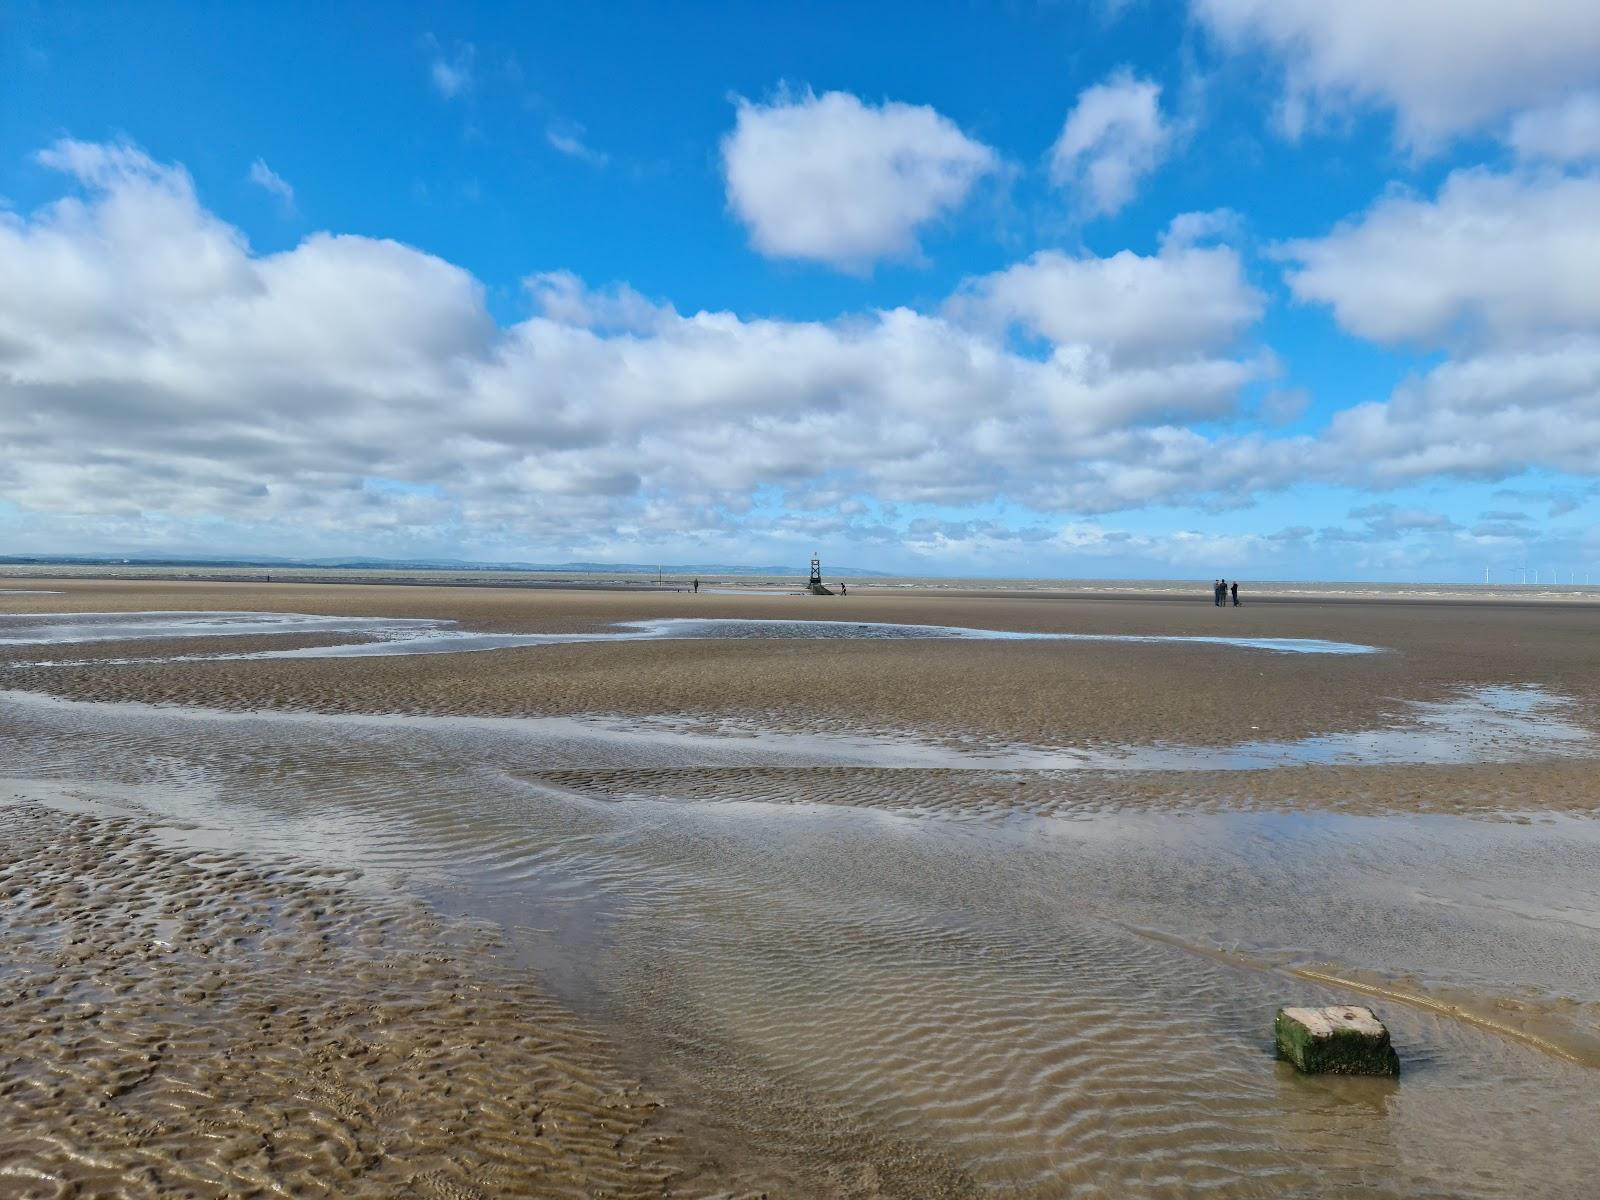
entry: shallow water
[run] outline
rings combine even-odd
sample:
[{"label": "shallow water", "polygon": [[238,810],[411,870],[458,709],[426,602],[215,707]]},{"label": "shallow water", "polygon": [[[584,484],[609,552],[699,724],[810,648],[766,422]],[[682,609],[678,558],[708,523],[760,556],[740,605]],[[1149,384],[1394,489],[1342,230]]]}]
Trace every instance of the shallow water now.
[{"label": "shallow water", "polygon": [[[427,619],[336,617],[309,614],[187,612],[0,614],[0,647],[145,640],[305,634],[350,635],[364,639],[332,645],[259,651],[237,655],[207,655],[211,658],[336,658],[472,652],[531,646],[647,640],[789,640],[796,639],[907,640],[1028,640],[1210,644],[1281,653],[1324,654],[1362,654],[1378,652],[1376,647],[1314,639],[1034,633],[947,626],[867,622],[681,618],[626,622],[601,631],[552,634],[488,634],[461,630],[451,621]],[[176,661],[175,655],[129,661]]]},{"label": "shallow water", "polygon": [[149,639],[174,639],[330,633],[369,636],[415,637],[436,630],[440,623],[426,619],[373,618],[249,612],[201,612],[174,610],[108,613],[0,614],[0,647],[108,642]]},{"label": "shallow water", "polygon": [[[713,802],[652,798],[659,771],[730,765],[834,765],[826,786],[848,788],[850,764],[875,765],[897,744],[911,767],[941,753],[979,779],[1030,769],[1019,760],[912,742],[691,729],[669,722],[358,717],[232,713],[57,701],[0,692],[0,753],[12,790],[153,812],[193,826],[172,836],[188,843],[295,855],[367,872],[362,886],[418,891],[444,909],[504,925],[508,953],[576,1008],[607,1024],[638,1059],[687,1081],[680,1106],[727,1089],[714,1064],[733,1058],[752,1110],[766,1083],[800,1091],[872,1127],[948,1152],[984,1183],[1011,1196],[1583,1196],[1599,1164],[1600,1075],[1580,1063],[1600,1005],[1600,823],[1549,819],[1530,825],[1432,817],[1348,817],[1325,814],[1100,814],[1075,818],[961,815],[752,802],[734,785]],[[1567,1029],[1575,1062],[1539,1048],[1508,1015],[1503,1033],[1396,1000],[1378,1001],[1406,1066],[1402,1081],[1302,1079],[1270,1058],[1271,1013],[1278,1003],[1362,1000],[1362,993],[1293,974],[1299,968],[1376,979],[1429,996],[1466,995]],[[1560,722],[1560,702],[1528,689],[1413,709],[1411,729],[1467,755]],[[619,802],[558,780],[572,768],[639,775],[632,799]],[[1338,753],[1383,753],[1382,730],[1338,744]]]},{"label": "shallow water", "polygon": [[37,693],[0,690],[11,716],[60,714],[65,721],[208,725],[228,737],[247,727],[279,725],[315,737],[404,735],[441,753],[479,757],[487,745],[507,760],[542,770],[623,767],[637,770],[748,767],[844,766],[1026,772],[1258,770],[1309,763],[1345,765],[1444,764],[1591,756],[1600,750],[1600,738],[1569,718],[1570,700],[1532,687],[1468,689],[1446,702],[1406,702],[1386,726],[1279,741],[1247,741],[1224,747],[1165,743],[1100,746],[1046,746],[988,742],[964,745],[907,734],[796,732],[729,720],[709,727],[704,721],[665,718],[436,716],[412,714],[332,714],[270,710],[239,712],[198,708],[63,700]]}]

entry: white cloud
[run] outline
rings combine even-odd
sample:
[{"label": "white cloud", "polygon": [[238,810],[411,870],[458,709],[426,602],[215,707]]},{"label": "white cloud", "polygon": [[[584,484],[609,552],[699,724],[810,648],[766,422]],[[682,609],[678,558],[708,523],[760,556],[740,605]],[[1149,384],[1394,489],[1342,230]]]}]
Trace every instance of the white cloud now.
[{"label": "white cloud", "polygon": [[294,189],[285,179],[274,171],[261,159],[257,158],[251,165],[248,176],[250,181],[278,198],[286,213],[293,213],[295,206]]},{"label": "white cloud", "polygon": [[1202,247],[1168,243],[1158,256],[1141,256],[1125,250],[1105,259],[1046,250],[1005,270],[970,281],[948,307],[951,315],[969,322],[1000,327],[1014,325],[1059,347],[1082,347],[1102,353],[1117,363],[1169,363],[1226,349],[1261,317],[1265,299],[1245,280],[1238,254],[1228,246]]},{"label": "white cloud", "polygon": [[546,139],[549,145],[560,153],[595,167],[605,167],[609,160],[608,155],[589,146],[584,139],[586,131],[583,126],[568,122],[557,122],[546,128]]},{"label": "white cloud", "polygon": [[1500,174],[1476,168],[1451,174],[1434,200],[1396,191],[1379,200],[1369,211],[1322,238],[1289,242],[1280,252],[1293,265],[1286,276],[1297,299],[1330,305],[1343,328],[1379,342],[1437,344],[1459,340],[1505,343],[1570,330],[1600,330],[1600,175]]},{"label": "white cloud", "polygon": [[[1203,433],[1184,424],[1239,412],[1241,391],[1271,372],[1270,354],[1235,348],[1250,339],[1262,306],[1231,249],[1170,238],[1159,256],[1042,256],[964,285],[943,312],[890,309],[817,322],[680,312],[622,285],[597,290],[563,271],[528,278],[535,314],[509,328],[495,325],[473,276],[438,258],[390,241],[319,232],[285,253],[261,254],[200,204],[189,176],[130,147],[62,142],[39,157],[86,189],[27,216],[0,213],[0,492],[17,509],[7,529],[156,547],[226,536],[258,547],[451,551],[468,533],[478,550],[510,557],[604,558],[663,543],[737,554],[836,535],[872,544],[963,535],[953,525],[911,528],[916,506],[1005,503],[1040,512],[1104,513],[1151,504],[1238,505],[1301,480],[1391,485],[1448,475],[1507,476],[1530,466],[1600,475],[1600,331],[1549,332],[1437,367],[1388,399],[1341,412],[1318,437]],[[1037,358],[1007,345],[1017,323],[1051,343]],[[764,515],[774,489],[790,502],[787,516]]]},{"label": "white cloud", "polygon": [[[902,307],[816,323],[744,318],[722,311],[683,315],[624,286],[598,291],[559,271],[528,279],[537,314],[506,329],[489,319],[479,282],[447,262],[394,242],[318,233],[284,253],[261,255],[199,204],[188,175],[129,148],[63,143],[42,156],[91,189],[26,217],[0,217],[0,490],[25,511],[74,515],[100,529],[148,513],[155,529],[222,523],[317,537],[375,537],[456,523],[492,543],[560,542],[573,554],[664,538],[732,539],[771,519],[748,516],[761,490],[870,498],[879,504],[1014,502],[1107,510],[1141,497],[1210,490],[1212,477],[1192,470],[1202,440],[1163,424],[1175,414],[1225,415],[1262,364],[1193,343],[1165,353],[1130,325],[1077,329],[1075,345],[1042,361],[1015,354],[992,331]],[[371,489],[372,479],[398,481],[426,495]],[[1154,271],[1192,269],[1183,258]]]},{"label": "white cloud", "polygon": [[1059,548],[1076,556],[1098,559],[1133,559],[1169,564],[1189,569],[1231,568],[1259,559],[1263,552],[1273,549],[1273,539],[1267,536],[1248,534],[1225,534],[1202,530],[1184,530],[1155,534],[1107,528],[1096,522],[1071,522],[1062,527],[1051,540]]},{"label": "white cloud", "polygon": [[1295,578],[1320,563],[1336,561],[1344,578],[1392,577],[1399,571],[1414,579],[1436,573],[1455,578],[1477,578],[1485,565],[1485,553],[1492,555],[1498,582],[1507,582],[1506,568],[1531,552],[1549,554],[1554,561],[1569,562],[1584,553],[1570,531],[1554,533],[1513,523],[1480,524],[1468,531],[1444,514],[1386,503],[1357,508],[1348,515],[1359,526],[1289,526],[1270,533],[1230,533],[1204,528],[1161,530],[1129,529],[1089,519],[1013,528],[988,520],[916,520],[902,534],[902,543],[932,564],[973,563],[986,570],[1012,570],[1020,555],[1030,562],[1070,563],[1070,570],[1107,576],[1149,574],[1214,576],[1244,573],[1257,578]]},{"label": "white cloud", "polygon": [[1374,341],[1448,348],[1453,357],[1398,387],[1386,401],[1358,405],[1334,415],[1307,467],[1320,475],[1383,486],[1442,476],[1500,478],[1532,466],[1590,475],[1600,473],[1600,294],[1593,282],[1600,274],[1600,177],[1474,169],[1450,174],[1434,199],[1395,191],[1325,237],[1288,243],[1279,252],[1293,264],[1286,278],[1297,299],[1329,305],[1342,327]]},{"label": "white cloud", "polygon": [[1181,213],[1171,219],[1161,238],[1162,249],[1179,248],[1216,240],[1238,237],[1245,225],[1242,215],[1232,209],[1221,208],[1214,210]]},{"label": "white cloud", "polygon": [[1285,119],[1290,133],[1298,133],[1308,111],[1336,109],[1353,104],[1376,104],[1394,109],[1402,141],[1425,149],[1459,133],[1496,124],[1513,112],[1556,102],[1575,86],[1591,85],[1600,79],[1600,25],[1593,0],[1543,0],[1522,4],[1491,0],[1191,0],[1197,17],[1231,46],[1263,45],[1281,58],[1286,77]]},{"label": "white cloud", "polygon": [[1051,152],[1050,173],[1054,184],[1080,192],[1082,207],[1092,214],[1113,214],[1131,202],[1139,182],[1164,160],[1173,140],[1173,130],[1160,109],[1160,86],[1123,70],[1102,83],[1083,90],[1069,115]]},{"label": "white cloud", "polygon": [[1363,404],[1336,414],[1322,440],[1316,467],[1321,475],[1386,486],[1441,476],[1499,479],[1533,465],[1583,475],[1600,474],[1600,337],[1575,335],[1523,350],[1490,352],[1447,363],[1404,385],[1386,402]]},{"label": "white cloud", "polygon": [[680,318],[670,305],[658,305],[624,283],[607,290],[589,288],[580,277],[568,270],[541,273],[528,277],[523,284],[543,317],[561,324],[591,330],[645,334],[664,327]]},{"label": "white cloud", "polygon": [[63,138],[37,154],[36,159],[41,165],[73,176],[86,185],[108,190],[112,185],[137,180],[149,182],[162,181],[178,187],[187,187],[187,172],[165,168],[155,163],[139,148],[126,143],[93,143]]},{"label": "white cloud", "polygon": [[1600,160],[1600,92],[1578,92],[1559,102],[1521,114],[1513,121],[1507,139],[1518,156],[1524,159],[1569,162]]},{"label": "white cloud", "polygon": [[734,127],[721,146],[728,202],[735,215],[748,227],[753,246],[765,256],[821,261],[845,270],[863,271],[879,259],[916,257],[918,233],[925,225],[959,207],[979,179],[998,167],[996,152],[968,137],[952,122],[930,107],[891,102],[872,107],[850,94],[832,91],[819,97],[808,92],[799,96],[782,95],[767,105],[739,99]]},{"label": "white cloud", "polygon": [[460,45],[453,56],[447,57],[439,50],[437,42],[430,37],[424,41],[436,51],[429,64],[429,79],[435,90],[445,99],[454,99],[470,91],[474,83],[475,47],[469,43]]},{"label": "white cloud", "polygon": [[1071,521],[1058,526],[1042,525],[1017,529],[986,520],[936,520],[923,518],[911,523],[903,535],[906,547],[933,562],[965,561],[1001,565],[1013,564],[1020,552],[1031,558],[1094,564],[1089,570],[1116,570],[1114,565],[1146,567],[1155,566],[1210,572],[1255,561],[1277,549],[1283,539],[1278,536],[1223,534],[1199,530],[1152,533],[1109,527],[1095,521]]}]

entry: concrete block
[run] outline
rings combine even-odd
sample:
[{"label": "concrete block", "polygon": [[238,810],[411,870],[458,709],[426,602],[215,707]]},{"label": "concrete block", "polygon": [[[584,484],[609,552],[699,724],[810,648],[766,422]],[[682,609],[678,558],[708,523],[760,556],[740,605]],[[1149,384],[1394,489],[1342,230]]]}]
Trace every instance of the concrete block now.
[{"label": "concrete block", "polygon": [[1278,1056],[1292,1062],[1301,1072],[1393,1076],[1399,1074],[1399,1062],[1386,1028],[1370,1008],[1351,1005],[1324,1007],[1287,1007],[1278,1009],[1275,1022],[1275,1037]]}]

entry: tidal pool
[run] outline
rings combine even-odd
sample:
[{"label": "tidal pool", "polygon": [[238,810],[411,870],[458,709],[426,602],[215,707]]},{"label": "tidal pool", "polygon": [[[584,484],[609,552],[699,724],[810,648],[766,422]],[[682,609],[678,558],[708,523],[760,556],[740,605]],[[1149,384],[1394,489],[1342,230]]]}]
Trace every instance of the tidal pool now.
[{"label": "tidal pool", "polygon": [[[74,643],[286,635],[348,635],[361,639],[333,645],[262,650],[240,655],[206,655],[210,658],[335,658],[473,652],[529,646],[649,640],[770,640],[777,639],[926,640],[1016,640],[1210,644],[1281,653],[1318,654],[1365,654],[1379,652],[1377,647],[1315,639],[1037,633],[945,626],[870,622],[679,618],[626,622],[593,632],[549,634],[494,634],[460,630],[453,621],[418,618],[371,618],[249,612],[171,612],[128,613],[0,614],[0,646],[43,646]],[[175,661],[178,655],[132,661]]]},{"label": "tidal pool", "polygon": [[637,770],[808,766],[999,771],[1129,771],[1262,770],[1309,763],[1336,765],[1449,764],[1590,756],[1600,747],[1590,730],[1570,719],[1571,701],[1532,686],[1466,689],[1448,701],[1399,703],[1395,717],[1384,726],[1280,741],[1261,740],[1218,746],[1158,742],[1108,747],[985,743],[965,746],[908,733],[797,732],[733,719],[710,725],[699,719],[589,716],[517,717],[404,714],[332,714],[287,710],[227,711],[198,707],[65,700],[34,692],[0,690],[8,715],[17,720],[56,716],[67,723],[117,721],[147,728],[214,729],[216,736],[237,737],[241,731],[282,727],[285,736],[379,737],[403,733],[439,753],[478,757],[486,745],[512,760],[544,769],[623,767]]}]

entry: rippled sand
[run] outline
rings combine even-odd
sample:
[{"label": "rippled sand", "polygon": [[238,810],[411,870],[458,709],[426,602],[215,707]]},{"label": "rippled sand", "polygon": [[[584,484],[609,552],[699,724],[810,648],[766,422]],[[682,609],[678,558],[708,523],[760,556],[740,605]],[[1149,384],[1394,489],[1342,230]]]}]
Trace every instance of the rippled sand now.
[{"label": "rippled sand", "polygon": [[[790,642],[554,646],[417,658],[0,668],[0,770],[11,776],[0,838],[0,1026],[11,1040],[0,1088],[0,1194],[65,1194],[58,1181],[161,1195],[147,1171],[191,1171],[218,1195],[273,1177],[313,1194],[438,1194],[897,1196],[1587,1196],[1600,1162],[1600,824],[1595,823],[1595,614],[1485,606],[1286,605],[1220,613],[1207,606],[863,598],[871,619],[1041,631],[1206,636],[1206,631],[1372,643],[1386,654],[1315,660],[1210,645]],[[91,588],[50,600],[89,611],[206,608],[460,620],[475,630],[574,630],[683,614],[690,597],[439,593],[439,589]],[[1273,1007],[1363,997],[1388,1020],[1405,1067],[1401,1081],[1302,1079],[1270,1056]],[[827,600],[717,597],[717,616],[815,617]],[[99,1104],[163,1038],[157,1079]],[[558,1147],[528,1132],[534,1108],[571,1133]],[[263,1065],[259,1090],[224,1045]],[[44,597],[5,597],[11,611],[44,610]]]},{"label": "rippled sand", "polygon": [[660,1102],[609,1063],[604,1049],[560,1008],[449,938],[439,921],[413,905],[374,904],[306,866],[164,847],[135,819],[64,813],[14,801],[0,812],[0,1028],[0,1195],[98,1195],[583,1196],[659,1196],[688,1183],[685,1158],[653,1121]]},{"label": "rippled sand", "polygon": [[[831,619],[920,623],[1033,632],[1314,638],[1382,647],[1390,653],[1306,662],[1288,656],[1239,653],[1226,647],[1079,643],[907,642],[864,648],[856,642],[684,643],[549,646],[476,655],[317,662],[181,664],[112,672],[96,669],[7,670],[7,684],[71,696],[201,704],[213,707],[503,714],[627,713],[756,716],[789,729],[913,730],[1044,744],[1172,740],[1221,746],[1254,734],[1276,740],[1381,725],[1407,700],[1446,700],[1463,689],[1532,683],[1573,698],[1590,724],[1600,724],[1600,648],[1594,607],[1574,605],[1262,602],[1221,610],[1204,601],[1062,600],[1043,595],[881,594],[857,588],[845,598],[521,591],[471,588],[188,584],[50,581],[56,595],[0,597],[3,612],[125,611],[217,609],[459,621],[464,628],[490,632],[585,632],[627,621],[672,617]],[[0,649],[0,663],[39,656]]]}]

